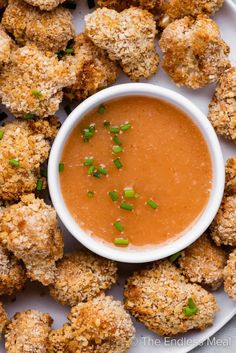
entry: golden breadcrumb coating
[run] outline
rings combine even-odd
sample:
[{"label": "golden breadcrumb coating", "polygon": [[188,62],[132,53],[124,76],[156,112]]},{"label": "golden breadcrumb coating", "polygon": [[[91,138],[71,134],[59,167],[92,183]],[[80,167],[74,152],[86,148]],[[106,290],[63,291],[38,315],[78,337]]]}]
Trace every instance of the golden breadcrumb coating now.
[{"label": "golden breadcrumb coating", "polygon": [[18,44],[23,45],[27,44],[27,42],[34,42],[38,48],[44,51],[50,50],[54,52],[57,52],[66,48],[68,41],[74,37],[74,30],[72,22],[72,16],[69,10],[62,7],[58,7],[53,11],[43,11],[29,5],[22,0],[9,0],[9,3],[3,15],[2,23],[8,32],[13,35]]},{"label": "golden breadcrumb coating", "polygon": [[178,86],[186,86],[195,89],[200,88],[206,85],[217,81],[220,76],[230,65],[228,57],[229,52],[229,48],[221,38],[219,29],[216,23],[205,15],[199,15],[196,19],[189,17],[185,17],[172,23],[164,30],[160,40],[160,46],[163,52],[163,63],[162,65],[164,69]]},{"label": "golden breadcrumb coating", "polygon": [[0,302],[0,333],[2,333],[5,327],[8,322],[8,320],[7,315],[4,309],[2,302]]},{"label": "golden breadcrumb coating", "polygon": [[9,62],[11,53],[14,48],[15,50],[15,46],[12,40],[5,31],[5,30],[1,23],[0,26],[0,69],[2,65],[7,63]]},{"label": "golden breadcrumb coating", "polygon": [[[160,335],[174,335],[188,331],[192,329],[204,329],[212,324],[215,315],[218,309],[215,297],[200,286],[196,284],[189,283],[176,267],[167,260],[154,263],[152,267],[135,273],[129,278],[125,287],[124,295],[125,299],[125,306],[135,318],[141,322],[148,328]],[[191,297],[198,309],[196,313],[190,316],[186,316],[183,311]]]},{"label": "golden breadcrumb coating", "polygon": [[236,194],[236,155],[235,157],[228,159],[226,163],[225,172],[225,180],[226,178],[225,185],[225,194],[229,195]]},{"label": "golden breadcrumb coating", "polygon": [[105,51],[95,46],[91,40],[83,33],[81,33],[75,37],[75,43],[73,47],[75,56],[77,77],[76,82],[72,86],[65,88],[65,93],[66,97],[70,99],[81,100],[85,99],[99,90],[108,86],[114,83],[119,73],[119,69],[117,63],[113,61],[111,61]]},{"label": "golden breadcrumb coating", "polygon": [[63,326],[63,328],[52,332],[49,339],[50,341],[49,353],[99,353],[125,353],[131,346],[135,331],[129,314],[125,311],[123,306],[119,301],[115,301],[111,296],[106,296],[102,295],[86,303],[81,303],[72,308],[68,316],[70,323]]},{"label": "golden breadcrumb coating", "polygon": [[131,79],[136,81],[143,77],[148,78],[156,73],[159,62],[159,57],[155,49],[154,40],[156,32],[155,23],[152,14],[145,10],[133,7],[119,13],[114,10],[111,10],[106,8],[98,9],[91,14],[85,16],[85,31],[94,44],[100,48],[106,50],[111,60],[118,60],[120,63],[124,71]]},{"label": "golden breadcrumb coating", "polygon": [[227,264],[224,270],[224,288],[226,293],[235,301],[236,301],[236,249],[234,249],[231,253],[227,262]]},{"label": "golden breadcrumb coating", "polygon": [[27,278],[26,277],[25,270],[22,265],[20,261],[11,253],[1,245],[0,246],[0,295],[11,295],[17,291],[19,291],[23,289]]},{"label": "golden breadcrumb coating", "polygon": [[212,238],[218,246],[225,245],[236,246],[236,194],[231,196],[227,196],[223,198],[222,202],[217,214],[210,227],[210,234]]},{"label": "golden breadcrumb coating", "polygon": [[74,59],[69,55],[63,60],[59,61],[56,55],[50,52],[42,53],[33,43],[13,51],[11,58],[11,62],[3,68],[0,74],[0,97],[4,105],[17,117],[27,117],[27,114],[33,114],[39,117],[44,118],[55,114],[63,97],[62,89],[67,86],[75,82],[76,78]]},{"label": "golden breadcrumb coating", "polygon": [[218,134],[223,136],[223,137],[236,142],[236,68],[232,67],[224,72],[220,78],[214,94],[209,107],[209,112],[208,117],[212,124]]},{"label": "golden breadcrumb coating", "polygon": [[24,1],[31,5],[37,7],[42,10],[50,11],[54,9],[59,5],[63,3],[66,0],[26,0]]},{"label": "golden breadcrumb coating", "polygon": [[65,254],[63,258],[57,262],[56,266],[55,279],[54,283],[50,287],[50,293],[60,304],[73,306],[80,302],[88,301],[111,287],[117,281],[117,265],[115,262],[105,259],[86,251],[78,250],[78,251],[66,254]]},{"label": "golden breadcrumb coating", "polygon": [[[40,177],[40,165],[48,158],[50,147],[49,138],[56,134],[57,128],[57,121],[54,117],[47,121],[15,121],[6,123],[5,126],[1,126],[0,129],[4,136],[0,139],[0,200],[17,200],[25,193],[29,193],[35,190],[37,185],[37,181]],[[11,164],[13,160],[16,161],[17,165]]]},{"label": "golden breadcrumb coating", "polygon": [[17,258],[22,260],[26,267],[28,277],[32,280],[39,280],[43,285],[48,285],[54,281],[55,269],[56,269],[55,262],[63,257],[63,238],[61,230],[59,228],[55,210],[50,206],[45,204],[43,200],[36,197],[32,194],[22,196],[20,202],[7,207],[1,210],[2,212],[0,220],[0,237],[3,243]]},{"label": "golden breadcrumb coating", "polygon": [[227,258],[226,253],[222,249],[218,247],[212,242],[208,238],[206,234],[203,234],[199,239],[181,253],[181,256],[178,261],[182,274],[186,277],[192,282],[210,286],[211,288],[215,290],[222,284],[223,280],[223,270],[225,266]]},{"label": "golden breadcrumb coating", "polygon": [[37,310],[26,310],[28,311],[17,312],[14,316],[10,321],[6,328],[5,339],[5,347],[7,353],[48,353],[48,337],[51,330],[52,319],[49,314],[42,313]]}]

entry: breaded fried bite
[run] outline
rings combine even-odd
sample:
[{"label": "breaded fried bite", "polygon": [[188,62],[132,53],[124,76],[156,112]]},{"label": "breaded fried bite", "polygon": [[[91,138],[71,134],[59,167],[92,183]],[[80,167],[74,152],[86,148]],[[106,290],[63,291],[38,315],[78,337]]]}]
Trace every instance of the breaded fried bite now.
[{"label": "breaded fried bite", "polygon": [[219,29],[216,23],[205,15],[199,15],[196,19],[189,17],[185,17],[172,23],[164,30],[159,43],[163,53],[163,62],[162,66],[167,73],[178,86],[186,86],[195,89],[200,88],[208,84],[216,82],[220,76],[230,65],[228,57],[229,52],[229,48],[221,38]]},{"label": "breaded fried bite", "polygon": [[54,9],[59,5],[63,3],[66,0],[26,0],[24,1],[31,5],[35,7],[37,7],[42,10],[50,11]]},{"label": "breaded fried bite", "polygon": [[3,209],[0,220],[0,237],[3,243],[17,258],[22,260],[26,267],[28,277],[32,280],[39,280],[43,285],[48,285],[54,281],[55,269],[56,269],[55,262],[63,257],[63,238],[61,230],[59,228],[55,210],[50,206],[45,204],[43,200],[36,197],[32,194],[22,196],[21,202],[9,206]]},{"label": "breaded fried bite", "polygon": [[223,198],[222,202],[217,214],[210,227],[210,234],[217,246],[224,245],[236,246],[236,194],[231,196],[227,196]]},{"label": "breaded fried bite", "polygon": [[10,59],[11,52],[16,48],[12,40],[5,31],[4,27],[0,24],[0,67],[1,69],[2,65],[8,63]]},{"label": "breaded fried bite", "polygon": [[27,279],[24,268],[19,260],[11,253],[0,244],[0,295],[11,295],[17,291],[22,290]]},{"label": "breaded fried bite", "polygon": [[2,333],[5,327],[8,322],[7,314],[6,313],[3,306],[2,302],[0,302],[0,334]]},{"label": "breaded fried bite", "polygon": [[181,256],[178,261],[182,274],[190,280],[191,282],[209,286],[210,287],[215,290],[222,284],[223,280],[223,270],[225,266],[227,258],[226,253],[222,249],[218,247],[212,242],[208,238],[206,234],[203,234],[199,239],[190,246],[183,251],[182,250]]},{"label": "breaded fried bite", "polygon": [[37,182],[40,178],[40,167],[44,161],[48,158],[50,147],[49,139],[55,135],[57,130],[57,119],[53,117],[48,121],[15,121],[6,123],[5,125],[0,127],[1,136],[0,143],[0,200],[10,201],[17,200],[25,193],[30,193],[35,190],[37,186]]},{"label": "breaded fried bite", "polygon": [[232,158],[229,158],[226,163],[225,172],[225,194],[229,195],[236,194],[236,156]]},{"label": "breaded fried bite", "polygon": [[61,329],[51,332],[49,340],[50,340],[50,344],[49,349],[50,353],[78,353],[76,352],[85,353],[125,353],[131,346],[135,331],[129,314],[125,311],[123,306],[119,301],[115,301],[112,297],[102,295],[86,303],[81,303],[72,308],[68,316],[69,324],[67,324]]},{"label": "breaded fried bite", "polygon": [[214,94],[212,98],[211,102],[209,106],[209,112],[208,117],[216,131],[220,135],[227,139],[232,140],[236,142],[236,86],[236,68],[232,67],[224,72],[220,78]]},{"label": "breaded fried bite", "polygon": [[8,32],[13,35],[18,44],[23,45],[27,44],[27,42],[34,42],[38,48],[44,51],[50,51],[57,52],[66,48],[68,41],[74,37],[74,30],[72,22],[72,16],[69,10],[62,7],[59,7],[50,12],[46,11],[42,11],[29,5],[22,0],[9,0],[9,3],[3,15],[2,23]]},{"label": "breaded fried bite", "polygon": [[65,254],[63,258],[57,262],[56,266],[55,279],[54,283],[50,287],[50,293],[60,304],[73,306],[80,302],[84,302],[89,300],[100,294],[111,287],[117,281],[117,266],[115,262],[105,259],[86,251],[78,250],[78,251],[66,254]]},{"label": "breaded fried bite", "polygon": [[235,301],[236,301],[236,249],[234,249],[231,253],[227,262],[227,264],[224,270],[224,289],[227,294]]},{"label": "breaded fried bite", "polygon": [[29,310],[25,311],[16,313],[9,323],[6,328],[5,339],[5,347],[7,353],[48,353],[48,337],[51,330],[52,319],[48,314],[42,313],[37,310]]},{"label": "breaded fried bite", "polygon": [[156,32],[154,17],[148,11],[133,7],[119,13],[114,10],[111,10],[106,8],[98,9],[91,14],[85,16],[85,32],[97,47],[106,50],[111,60],[115,60],[119,61],[124,71],[131,79],[136,81],[142,78],[148,78],[155,74],[157,70],[159,62],[159,57],[155,49],[154,40]]},{"label": "breaded fried bite", "polygon": [[0,97],[4,105],[17,117],[22,117],[27,119],[34,116],[44,118],[55,114],[63,97],[62,89],[74,83],[76,79],[76,74],[74,62],[72,56],[66,56],[65,60],[58,60],[57,56],[50,52],[44,53],[37,48],[34,43],[15,50],[11,56],[11,62],[3,68],[0,74]]},{"label": "breaded fried bite", "polygon": [[215,315],[218,310],[215,297],[200,286],[196,284],[189,283],[176,267],[167,260],[155,262],[150,269],[143,270],[135,273],[129,278],[125,287],[124,295],[125,299],[125,306],[133,316],[148,328],[160,335],[166,336],[170,336],[186,332],[192,329],[204,329],[212,324]]},{"label": "breaded fried bite", "polygon": [[77,72],[76,82],[71,86],[65,89],[65,94],[67,98],[81,101],[99,90],[108,86],[114,83],[119,73],[119,69],[117,63],[113,61],[111,61],[105,51],[95,46],[91,40],[83,33],[81,33],[75,37],[75,42],[73,47],[76,63],[76,74]]}]

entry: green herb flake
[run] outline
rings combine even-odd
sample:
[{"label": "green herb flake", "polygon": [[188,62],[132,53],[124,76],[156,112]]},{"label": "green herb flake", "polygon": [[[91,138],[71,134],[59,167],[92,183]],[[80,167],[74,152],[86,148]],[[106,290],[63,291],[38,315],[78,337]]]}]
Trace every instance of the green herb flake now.
[{"label": "green herb flake", "polygon": [[128,188],[124,189],[124,190],[123,194],[125,198],[134,198],[138,197],[138,195],[133,188]]},{"label": "green herb flake", "polygon": [[93,198],[95,196],[95,192],[93,191],[88,191],[87,194],[88,198]]},{"label": "green herb flake", "polygon": [[108,121],[104,121],[103,125],[107,130],[110,126],[110,122]]},{"label": "green herb flake", "polygon": [[42,191],[43,187],[43,180],[41,179],[39,179],[38,178],[36,187],[37,191]]},{"label": "green herb flake", "polygon": [[132,211],[134,207],[132,204],[124,203],[123,202],[120,206],[120,208],[128,211]]},{"label": "green herb flake", "polygon": [[124,227],[120,221],[118,220],[116,221],[115,221],[113,225],[114,225],[114,226],[119,232],[123,232],[124,231]]},{"label": "green herb flake", "polygon": [[181,256],[182,252],[178,252],[174,254],[169,257],[169,261],[172,263],[173,263]]},{"label": "green herb flake", "polygon": [[120,126],[121,131],[126,131],[130,129],[131,128],[131,124],[127,122],[127,123],[124,124]]},{"label": "green herb flake", "polygon": [[113,152],[117,154],[117,153],[121,153],[122,151],[122,147],[118,145],[114,145],[112,148]]},{"label": "green herb flake", "polygon": [[32,90],[32,92],[31,92],[34,97],[38,98],[42,98],[43,96],[42,92],[39,90]]},{"label": "green herb flake", "polygon": [[116,191],[112,191],[108,193],[108,194],[113,202],[117,201],[119,198],[118,192]]},{"label": "green herb flake", "polygon": [[110,132],[115,134],[119,134],[120,130],[120,128],[115,126],[111,126],[110,128]]},{"label": "green herb flake", "polygon": [[102,165],[101,164],[98,168],[98,172],[102,174],[103,175],[107,175],[108,173],[108,172],[107,168]]},{"label": "green herb flake", "polygon": [[115,158],[117,159],[113,160],[113,162],[115,165],[117,169],[121,169],[123,166],[120,160],[120,158]]},{"label": "green herb flake", "polygon": [[192,298],[189,298],[188,301],[188,306],[187,306],[183,308],[183,312],[185,316],[189,317],[195,314],[199,311],[199,309],[194,302]]},{"label": "green herb flake", "polygon": [[23,118],[27,120],[30,120],[35,118],[36,117],[35,114],[31,113],[26,113]]},{"label": "green herb flake", "polygon": [[59,163],[58,169],[60,174],[61,173],[63,172],[65,168],[64,163]]},{"label": "green herb flake", "polygon": [[148,205],[153,209],[157,209],[158,208],[158,204],[154,201],[151,199],[147,201],[147,205]]},{"label": "green herb flake", "polygon": [[20,165],[20,164],[19,160],[15,159],[10,159],[9,162],[10,165],[14,167],[19,167]]},{"label": "green herb flake", "polygon": [[87,173],[89,174],[87,175],[92,175],[95,169],[95,167],[94,166],[90,166]]},{"label": "green herb flake", "polygon": [[102,104],[101,104],[98,109],[97,112],[100,114],[104,114],[106,110],[106,107]]},{"label": "green herb flake", "polygon": [[128,239],[120,238],[115,238],[113,242],[115,245],[120,246],[125,246],[129,245],[129,241]]},{"label": "green herb flake", "polygon": [[94,161],[93,157],[85,157],[84,160],[84,166],[92,166],[94,162]]},{"label": "green herb flake", "polygon": [[122,143],[117,135],[116,134],[113,138],[113,141],[116,145],[121,146],[122,144]]},{"label": "green herb flake", "polygon": [[4,131],[2,130],[0,130],[0,140],[2,140],[4,135]]}]

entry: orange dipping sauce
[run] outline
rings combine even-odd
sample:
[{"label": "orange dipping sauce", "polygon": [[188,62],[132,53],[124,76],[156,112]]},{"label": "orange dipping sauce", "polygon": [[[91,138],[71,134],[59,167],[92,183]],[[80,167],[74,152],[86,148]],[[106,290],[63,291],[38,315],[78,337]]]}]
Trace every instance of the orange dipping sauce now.
[{"label": "orange dipping sauce", "polygon": [[[120,239],[130,246],[151,246],[169,241],[179,236],[197,220],[205,208],[209,198],[212,185],[212,165],[207,145],[199,129],[184,112],[167,102],[157,99],[140,96],[132,96],[110,101],[85,116],[69,137],[64,149],[61,161],[64,165],[64,171],[60,173],[61,190],[67,207],[79,225],[93,236],[112,244]],[[134,197],[130,198],[124,197],[124,192],[127,188],[132,190]],[[116,134],[109,131],[121,126],[123,130]],[[113,191],[113,198],[118,198],[115,202],[108,194]],[[123,166],[115,165],[117,157]],[[124,204],[133,210],[120,208]],[[91,124],[95,124],[95,132],[93,126],[83,132]],[[89,166],[84,165],[85,158],[87,164],[94,164]],[[83,139],[88,135],[86,143]]]}]

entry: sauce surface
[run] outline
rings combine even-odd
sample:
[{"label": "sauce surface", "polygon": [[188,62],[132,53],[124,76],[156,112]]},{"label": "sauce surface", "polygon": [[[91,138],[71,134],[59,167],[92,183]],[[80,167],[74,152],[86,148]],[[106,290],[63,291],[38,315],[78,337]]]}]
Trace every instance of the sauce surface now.
[{"label": "sauce surface", "polygon": [[[212,168],[210,156],[207,145],[201,133],[184,112],[167,102],[153,98],[136,96],[122,98],[104,103],[105,110],[99,113],[97,109],[83,118],[69,137],[64,149],[61,161],[64,165],[64,171],[60,173],[61,190],[67,206],[72,215],[82,228],[92,235],[110,243],[116,238],[123,238],[128,239],[131,246],[144,246],[164,243],[178,236],[195,222],[204,210],[210,195],[212,179]],[[113,140],[114,134],[110,133],[109,128],[104,127],[104,121],[108,122],[113,126],[119,126],[128,121],[133,127],[119,134],[119,139],[122,143],[123,152],[115,154],[112,149],[115,144]],[[98,178],[88,174],[88,166],[84,166],[84,157],[93,157],[95,166],[104,165],[108,171],[108,175],[102,175]],[[91,124],[96,124],[96,133],[85,143],[81,131]],[[138,197],[131,199],[122,198],[123,189],[131,187],[138,193]],[[118,201],[113,202],[107,193],[115,189],[119,195]],[[130,211],[119,208],[122,201],[133,205],[134,209]],[[121,234],[113,225],[118,219],[125,230]],[[118,170],[113,161],[119,157],[123,167]],[[146,203],[150,199],[159,205],[155,210]],[[94,197],[88,197],[88,191],[92,191]]]}]

